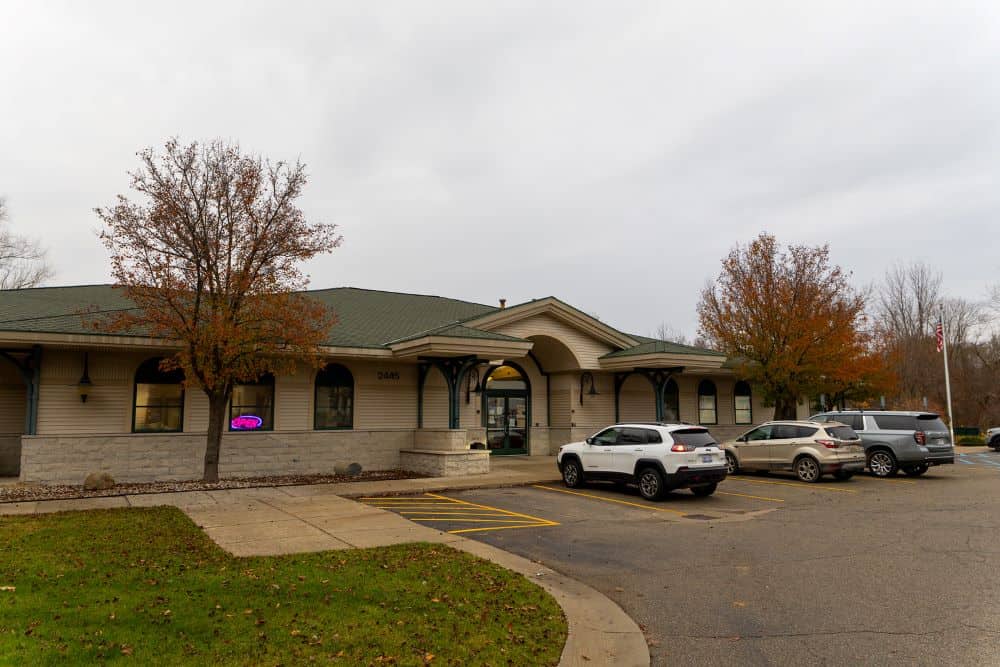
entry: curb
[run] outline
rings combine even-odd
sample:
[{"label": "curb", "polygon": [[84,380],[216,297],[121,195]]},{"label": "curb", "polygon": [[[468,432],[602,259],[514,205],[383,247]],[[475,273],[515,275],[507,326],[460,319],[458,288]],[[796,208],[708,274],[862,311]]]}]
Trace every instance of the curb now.
[{"label": "curb", "polygon": [[351,491],[337,492],[335,495],[345,498],[354,499],[361,497],[389,497],[411,495],[418,493],[438,493],[450,491],[461,491],[487,489],[497,489],[529,486],[535,484],[557,483],[562,481],[560,477],[555,477],[548,479],[512,480],[493,482],[480,482],[452,484],[442,483],[442,484],[410,489],[403,489],[380,492],[368,491]]},{"label": "curb", "polygon": [[647,642],[638,625],[614,602],[593,588],[544,566],[487,544],[464,538],[448,543],[449,546],[488,560],[524,576],[553,596],[564,612],[567,622],[567,638],[559,663],[560,667],[575,667],[585,665],[614,665],[622,667],[648,667],[650,660]]}]

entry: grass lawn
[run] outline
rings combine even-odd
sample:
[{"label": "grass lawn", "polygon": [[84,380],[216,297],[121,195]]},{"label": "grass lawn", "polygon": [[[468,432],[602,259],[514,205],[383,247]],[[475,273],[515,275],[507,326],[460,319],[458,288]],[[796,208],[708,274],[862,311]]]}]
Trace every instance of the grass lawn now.
[{"label": "grass lawn", "polygon": [[129,661],[138,664],[229,664],[294,665],[312,662],[346,664],[445,664],[531,665],[557,664],[565,640],[566,624],[557,602],[533,583],[496,565],[441,545],[421,544],[276,557],[234,558],[219,548],[180,511],[172,507],[78,512],[0,518],[0,661],[4,664],[89,664],[95,661]]}]

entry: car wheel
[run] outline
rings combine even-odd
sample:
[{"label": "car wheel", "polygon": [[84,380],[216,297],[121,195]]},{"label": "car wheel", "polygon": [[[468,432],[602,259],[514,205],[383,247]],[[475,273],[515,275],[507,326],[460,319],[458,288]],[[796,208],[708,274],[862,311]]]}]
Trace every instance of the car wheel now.
[{"label": "car wheel", "polygon": [[841,470],[834,473],[834,477],[838,480],[845,481],[851,479],[855,473]]},{"label": "car wheel", "polygon": [[894,476],[898,470],[898,464],[893,454],[886,450],[878,450],[873,452],[869,455],[867,464],[870,471],[876,477],[884,478]]},{"label": "car wheel", "polygon": [[992,449],[993,449],[998,452],[1000,452],[1000,437],[999,437],[992,439],[989,445]]},{"label": "car wheel", "polygon": [[700,497],[706,497],[712,495],[716,491],[717,487],[717,483],[713,483],[708,485],[692,487],[691,490],[694,495]]},{"label": "car wheel", "polygon": [[575,459],[570,459],[563,464],[562,476],[565,485],[569,488],[578,488],[582,486],[584,482],[583,472],[579,461]]},{"label": "car wheel", "polygon": [[739,473],[739,466],[737,460],[733,454],[727,451],[725,455],[727,466],[727,474],[732,475]]},{"label": "car wheel", "polygon": [[811,483],[819,481],[822,475],[818,462],[810,456],[802,456],[794,463],[794,470],[797,477],[800,481]]},{"label": "car wheel", "polygon": [[910,476],[918,476],[922,475],[928,471],[929,467],[927,464],[918,464],[918,465],[907,467],[902,469],[905,475]]},{"label": "car wheel", "polygon": [[637,484],[641,496],[647,500],[657,500],[662,497],[665,491],[665,483],[662,475],[656,468],[645,468],[640,472]]}]

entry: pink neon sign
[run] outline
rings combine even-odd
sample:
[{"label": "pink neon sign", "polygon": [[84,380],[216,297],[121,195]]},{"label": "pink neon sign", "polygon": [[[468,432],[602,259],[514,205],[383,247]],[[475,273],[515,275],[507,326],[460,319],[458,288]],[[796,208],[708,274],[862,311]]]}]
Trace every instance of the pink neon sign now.
[{"label": "pink neon sign", "polygon": [[234,430],[253,430],[260,429],[263,424],[263,420],[261,417],[253,415],[241,415],[231,419],[231,428]]}]

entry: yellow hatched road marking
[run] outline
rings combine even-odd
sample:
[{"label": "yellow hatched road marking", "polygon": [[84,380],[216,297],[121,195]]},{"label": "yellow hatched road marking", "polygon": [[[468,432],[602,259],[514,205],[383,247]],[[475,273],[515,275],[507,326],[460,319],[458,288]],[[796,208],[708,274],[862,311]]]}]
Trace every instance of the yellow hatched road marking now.
[{"label": "yellow hatched road marking", "polygon": [[757,480],[727,477],[726,481],[776,485],[788,486],[796,488],[822,490],[837,492],[854,493],[859,493],[859,491],[851,489],[845,489],[827,486],[821,486],[816,484],[796,482],[787,482],[768,480]]},{"label": "yellow hatched road marking", "polygon": [[620,504],[639,508],[653,511],[677,514],[683,516],[689,513],[688,512],[667,508],[663,508],[610,498],[602,496],[564,489],[555,488],[539,485],[533,485],[535,488],[591,498],[608,502]]},{"label": "yellow hatched road marking", "polygon": [[[451,534],[521,528],[530,528],[556,526],[560,523],[537,517],[430,493],[426,493],[424,497],[364,497],[359,499],[370,505],[393,511],[414,521],[429,522],[472,523],[495,524],[483,527],[459,529],[446,531]],[[494,525],[496,524],[518,524],[516,525]]]},{"label": "yellow hatched road marking", "polygon": [[512,529],[546,527],[560,524],[554,522],[550,522],[545,524],[532,524],[508,526],[498,526],[478,528],[470,528],[447,531],[451,534],[455,534],[477,532]]},{"label": "yellow hatched road marking", "polygon": [[433,494],[427,494],[429,496],[451,500],[456,503],[491,511],[497,511],[506,515],[522,517],[531,521],[549,525],[559,525],[558,523],[545,519],[498,508],[469,502],[457,499],[451,499]]},{"label": "yellow hatched road marking", "polygon": [[[525,524],[526,522],[522,519],[516,519],[512,518],[506,519],[490,519],[468,518],[429,518],[415,517],[411,520],[417,521],[440,522],[455,522],[478,523],[510,523]],[[530,525],[538,526],[538,523],[531,523]],[[547,521],[544,525],[548,525]]]},{"label": "yellow hatched road marking", "polygon": [[785,502],[785,500],[781,499],[746,494],[731,492],[716,491],[714,495],[723,495],[743,497],[753,499],[776,502]]},{"label": "yellow hatched road marking", "polygon": [[399,514],[418,514],[421,516],[509,516],[500,512],[481,512],[477,511],[473,512],[419,512],[416,510],[409,510],[405,512],[399,512]]}]

